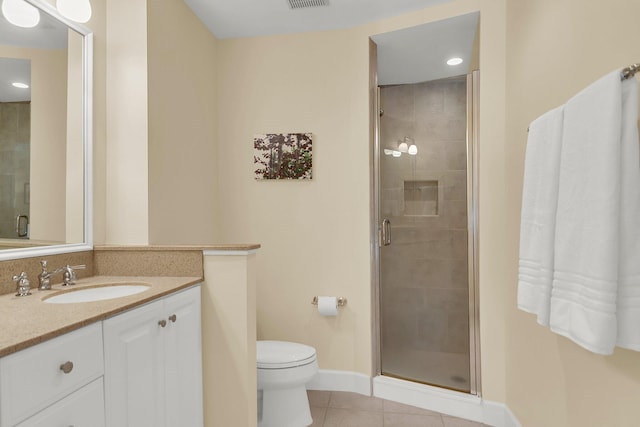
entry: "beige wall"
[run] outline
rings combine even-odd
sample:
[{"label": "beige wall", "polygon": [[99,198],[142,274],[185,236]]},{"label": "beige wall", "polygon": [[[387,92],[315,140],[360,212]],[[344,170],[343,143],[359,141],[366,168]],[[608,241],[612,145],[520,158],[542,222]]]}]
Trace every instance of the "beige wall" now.
[{"label": "beige wall", "polygon": [[208,427],[225,427],[230,426],[255,427],[257,422],[256,336],[256,278],[255,267],[256,255],[250,253],[228,252],[224,254],[210,255],[205,252],[203,263],[205,281],[202,288],[203,357],[203,379],[204,425]]},{"label": "beige wall", "polygon": [[65,235],[66,145],[66,109],[67,89],[66,85],[67,59],[67,50],[40,50],[40,52],[32,57],[32,69],[31,73],[32,89],[31,118],[32,122],[31,137],[31,169],[30,238],[37,240],[65,241]]},{"label": "beige wall", "polygon": [[[446,18],[480,9],[482,21],[480,43],[481,92],[488,95],[481,99],[482,117],[480,155],[481,202],[480,257],[482,349],[485,397],[499,401],[505,400],[504,358],[505,260],[496,253],[504,253],[505,189],[504,184],[505,2],[492,0],[478,1],[463,0],[350,30],[219,41],[218,93],[220,202],[222,207],[223,238],[228,241],[256,241],[263,245],[257,261],[258,337],[299,341],[317,347],[320,368],[346,370],[371,374],[371,288],[369,246],[369,172],[368,36]],[[314,136],[314,180],[305,182],[257,181],[253,179],[252,135],[267,132],[312,132]],[[310,302],[313,295],[334,295],[348,297],[348,303],[337,318],[319,317]]]},{"label": "beige wall", "polygon": [[532,315],[516,310],[517,257],[523,165],[528,123],[539,115],[560,104],[602,75],[640,60],[638,17],[640,13],[640,2],[633,0],[615,0],[604,2],[593,0],[578,2],[570,0],[508,0],[507,85],[507,149],[506,154],[508,193],[507,203],[508,221],[505,233],[508,238],[508,250],[503,253],[508,262],[507,313],[507,402],[524,426],[618,426],[637,426],[640,418],[640,353],[617,349],[613,356],[605,357],[593,354],[538,325]]},{"label": "beige wall", "polygon": [[107,74],[106,47],[107,43],[106,36],[106,0],[92,0],[92,18],[87,24],[92,30],[94,35],[93,88],[93,210],[93,236],[95,244],[104,244],[106,240],[106,187],[107,183],[106,164],[107,159],[106,150],[107,131],[106,112]]},{"label": "beige wall", "polygon": [[106,88],[106,109],[107,143],[105,149],[106,162],[105,213],[105,243],[129,244],[149,244],[148,179],[148,155],[147,26],[147,0],[109,0],[106,4]]},{"label": "beige wall", "polygon": [[205,244],[219,241],[218,227],[222,225],[216,216],[217,190],[218,186],[216,133],[216,40],[183,1],[169,0],[148,1],[149,164],[149,242],[156,244]]},{"label": "beige wall", "polygon": [[[219,42],[218,106],[219,116],[219,171],[223,234],[226,241],[254,241],[263,244],[257,262],[258,337],[296,341],[317,346],[320,367],[370,373],[371,346],[368,214],[369,210],[368,113],[368,39],[354,30],[281,36],[226,40]],[[313,133],[313,179],[309,181],[255,181],[253,171],[253,134],[307,132]],[[314,295],[346,296],[348,303],[337,318],[319,317],[311,301]]]}]

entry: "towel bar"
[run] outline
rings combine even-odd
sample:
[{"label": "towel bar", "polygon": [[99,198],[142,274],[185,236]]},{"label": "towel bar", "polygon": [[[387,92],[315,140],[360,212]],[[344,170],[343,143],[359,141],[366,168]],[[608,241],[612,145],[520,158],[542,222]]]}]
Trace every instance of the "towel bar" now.
[{"label": "towel bar", "polygon": [[632,77],[636,74],[636,72],[640,70],[640,63],[636,63],[624,68],[621,72],[621,80],[625,80]]}]

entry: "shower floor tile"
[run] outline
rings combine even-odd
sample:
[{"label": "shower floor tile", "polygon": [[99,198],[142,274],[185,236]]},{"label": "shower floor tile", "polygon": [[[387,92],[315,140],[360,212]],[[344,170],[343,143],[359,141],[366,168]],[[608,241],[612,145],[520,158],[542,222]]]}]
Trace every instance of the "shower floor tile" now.
[{"label": "shower floor tile", "polygon": [[448,416],[443,414],[374,397],[364,396],[356,393],[327,391],[311,391],[307,392],[309,399],[313,421],[312,427],[485,427],[485,424]]}]

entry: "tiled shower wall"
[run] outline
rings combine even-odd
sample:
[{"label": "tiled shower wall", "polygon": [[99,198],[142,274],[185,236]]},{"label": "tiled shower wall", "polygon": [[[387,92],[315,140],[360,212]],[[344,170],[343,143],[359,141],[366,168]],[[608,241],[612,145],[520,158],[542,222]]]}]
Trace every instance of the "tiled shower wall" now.
[{"label": "tiled shower wall", "polygon": [[9,103],[0,103],[0,238],[18,238],[15,229],[16,216],[20,214],[29,215],[28,196],[24,193],[29,182],[30,170],[30,104],[23,102],[11,102]]},{"label": "tiled shower wall", "polygon": [[[381,248],[381,319],[383,372],[419,381],[462,389],[468,387],[469,368],[467,226],[466,149],[466,80],[462,77],[416,84],[381,87],[381,107],[384,111],[380,127],[381,219],[390,218],[392,245]],[[383,154],[383,148],[397,150],[398,144],[406,136],[412,138],[419,150],[415,157],[404,153],[399,157]],[[450,360],[455,366],[445,366]]]}]

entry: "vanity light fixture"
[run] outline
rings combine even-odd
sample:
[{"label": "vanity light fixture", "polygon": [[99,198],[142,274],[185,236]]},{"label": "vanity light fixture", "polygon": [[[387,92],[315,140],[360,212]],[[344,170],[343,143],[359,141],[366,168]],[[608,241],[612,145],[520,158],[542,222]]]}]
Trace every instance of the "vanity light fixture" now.
[{"label": "vanity light fixture", "polygon": [[73,21],[80,23],[84,23],[88,22],[92,14],[92,10],[90,0],[57,0],[56,5],[57,9],[61,15]]},{"label": "vanity light fixture", "polygon": [[17,88],[24,89],[30,88],[29,87],[29,85],[21,82],[13,82],[12,85],[13,86]]},{"label": "vanity light fixture", "polygon": [[398,151],[403,153],[407,153],[408,149],[408,145],[406,141],[407,137],[405,137],[405,141],[399,141],[398,147]]},{"label": "vanity light fixture", "polygon": [[2,6],[1,8],[3,16],[12,24],[20,27],[27,28],[35,27],[40,22],[40,14],[38,9],[23,0],[2,0]]},{"label": "vanity light fixture", "polygon": [[383,149],[385,155],[391,155],[394,157],[401,157],[402,153],[407,153],[410,155],[416,155],[418,150],[414,142],[414,139],[407,136],[405,136],[404,139],[398,140],[398,144],[397,149]]},{"label": "vanity light fixture", "polygon": [[448,60],[447,61],[446,63],[451,66],[455,66],[461,64],[463,61],[463,59],[459,57],[453,57]]}]

